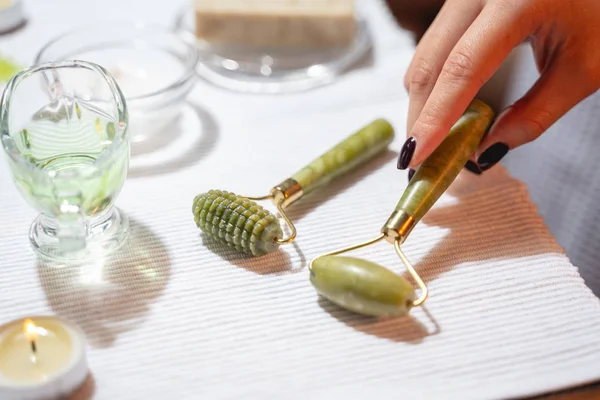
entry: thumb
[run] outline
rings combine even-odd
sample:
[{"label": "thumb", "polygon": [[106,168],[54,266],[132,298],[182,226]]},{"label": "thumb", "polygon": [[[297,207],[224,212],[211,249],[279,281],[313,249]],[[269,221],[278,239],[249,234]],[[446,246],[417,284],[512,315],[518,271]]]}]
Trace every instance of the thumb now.
[{"label": "thumb", "polygon": [[596,86],[589,84],[585,79],[569,79],[574,76],[573,71],[557,63],[545,70],[533,86],[523,97],[503,111],[496,120],[477,151],[477,164],[482,171],[489,169],[501,160],[510,150],[530,142],[537,138],[572,108],[596,90]]}]

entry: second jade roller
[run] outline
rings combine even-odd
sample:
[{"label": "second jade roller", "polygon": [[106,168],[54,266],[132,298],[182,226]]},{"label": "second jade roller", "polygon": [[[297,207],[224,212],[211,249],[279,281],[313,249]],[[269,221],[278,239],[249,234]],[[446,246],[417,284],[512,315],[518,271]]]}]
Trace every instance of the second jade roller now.
[{"label": "second jade roller", "polygon": [[[475,151],[493,121],[494,114],[491,108],[476,98],[452,128],[445,139],[418,168],[390,216],[380,230],[380,235],[371,240],[322,255],[312,260],[310,264],[310,279],[317,292],[330,301],[349,310],[362,314],[373,316],[399,316],[407,314],[411,308],[422,304],[428,298],[428,289],[400,248],[413,229],[454,181],[467,161]],[[373,244],[383,240],[393,244],[398,255],[410,274],[421,289],[419,297],[407,279],[376,263],[358,258],[338,255]]]},{"label": "second jade roller", "polygon": [[[285,209],[305,195],[325,185],[345,173],[363,164],[383,152],[394,138],[394,129],[385,119],[376,119],[352,134],[288,178],[272,188],[267,196],[259,197],[246,197],[222,190],[211,190],[195,197],[192,210],[197,227],[214,239],[226,244],[239,252],[258,257],[277,250],[279,245],[292,242],[296,236],[296,228],[286,214]],[[277,217],[255,201],[271,199],[291,231],[290,237],[285,238]]]}]

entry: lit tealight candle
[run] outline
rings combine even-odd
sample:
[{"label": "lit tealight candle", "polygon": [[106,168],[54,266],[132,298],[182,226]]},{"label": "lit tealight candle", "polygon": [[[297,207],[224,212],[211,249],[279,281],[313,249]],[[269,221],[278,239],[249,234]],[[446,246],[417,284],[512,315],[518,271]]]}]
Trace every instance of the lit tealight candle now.
[{"label": "lit tealight candle", "polygon": [[86,378],[88,373],[85,351],[85,337],[78,327],[55,317],[40,316],[11,322],[0,327],[0,399],[6,400],[55,399],[68,395],[82,385]]}]

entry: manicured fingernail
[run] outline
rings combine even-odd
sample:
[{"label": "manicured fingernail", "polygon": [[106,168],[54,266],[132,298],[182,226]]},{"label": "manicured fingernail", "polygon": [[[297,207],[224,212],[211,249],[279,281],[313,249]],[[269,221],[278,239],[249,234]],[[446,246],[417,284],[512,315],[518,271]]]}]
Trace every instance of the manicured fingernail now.
[{"label": "manicured fingernail", "polygon": [[477,175],[481,175],[482,173],[482,172],[477,164],[470,160],[468,160],[465,165],[465,169]]},{"label": "manicured fingernail", "polygon": [[497,163],[508,153],[509,149],[508,145],[504,143],[499,142],[491,146],[481,154],[477,161],[477,163],[482,171],[485,171],[491,168]]},{"label": "manicured fingernail", "polygon": [[415,173],[415,170],[413,169],[409,169],[408,176],[408,181],[410,182],[412,178]]},{"label": "manicured fingernail", "polygon": [[409,137],[406,141],[403,146],[399,156],[397,164],[397,168],[401,170],[405,170],[408,166],[413,156],[416,146],[416,141],[413,137]]}]

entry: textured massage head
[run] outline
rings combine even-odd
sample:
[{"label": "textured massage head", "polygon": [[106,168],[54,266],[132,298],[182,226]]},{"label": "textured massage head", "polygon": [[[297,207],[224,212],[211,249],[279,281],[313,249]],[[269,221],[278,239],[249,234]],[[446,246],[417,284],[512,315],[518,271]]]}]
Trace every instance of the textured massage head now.
[{"label": "textured massage head", "polygon": [[277,217],[254,201],[227,191],[215,190],[196,196],[193,202],[193,212],[196,225],[211,238],[226,244],[238,251],[255,256],[262,256],[277,249],[283,234]]}]

